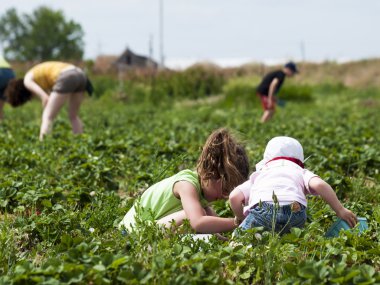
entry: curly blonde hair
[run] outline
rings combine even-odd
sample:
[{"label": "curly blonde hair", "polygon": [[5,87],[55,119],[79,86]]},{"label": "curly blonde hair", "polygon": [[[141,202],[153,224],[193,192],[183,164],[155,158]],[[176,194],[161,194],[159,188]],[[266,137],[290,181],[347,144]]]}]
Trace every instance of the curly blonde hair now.
[{"label": "curly blonde hair", "polygon": [[224,128],[221,128],[214,131],[208,138],[203,147],[202,152],[198,160],[197,167],[197,171],[201,181],[206,181],[212,179],[222,179],[223,196],[228,196],[229,194],[234,188],[248,179],[249,171],[249,161],[244,148],[240,143],[238,143],[228,130]]}]

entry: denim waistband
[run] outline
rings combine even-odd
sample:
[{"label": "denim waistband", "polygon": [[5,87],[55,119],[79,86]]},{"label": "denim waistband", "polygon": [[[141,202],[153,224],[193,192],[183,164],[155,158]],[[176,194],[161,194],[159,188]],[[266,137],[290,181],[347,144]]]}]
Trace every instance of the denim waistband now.
[{"label": "denim waistband", "polygon": [[[298,212],[306,209],[306,207],[300,203],[295,201],[290,204],[286,205],[282,205],[282,206],[271,203],[266,202],[262,202],[257,204],[252,207],[254,209],[260,209],[262,208],[267,209],[271,211],[275,210],[277,205],[277,211],[283,213]],[[261,208],[260,206],[261,204]]]}]

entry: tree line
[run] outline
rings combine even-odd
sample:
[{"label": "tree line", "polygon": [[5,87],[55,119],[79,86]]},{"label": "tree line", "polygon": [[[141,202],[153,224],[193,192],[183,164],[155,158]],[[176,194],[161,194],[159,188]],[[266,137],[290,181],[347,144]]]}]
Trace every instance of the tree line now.
[{"label": "tree line", "polygon": [[8,9],[0,18],[0,40],[4,55],[8,60],[25,61],[67,60],[81,60],[84,53],[84,40],[83,42],[84,33],[80,24],[70,19],[66,19],[63,11],[59,10],[55,11],[45,6],[41,6],[33,11],[31,14],[19,14],[15,8]]}]

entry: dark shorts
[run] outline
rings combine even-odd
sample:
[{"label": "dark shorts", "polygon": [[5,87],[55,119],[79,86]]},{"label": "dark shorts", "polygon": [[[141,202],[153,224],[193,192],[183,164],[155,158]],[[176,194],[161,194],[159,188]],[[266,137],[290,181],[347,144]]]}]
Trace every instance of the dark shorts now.
[{"label": "dark shorts", "polygon": [[12,69],[10,68],[0,68],[0,100],[1,100],[5,101],[4,92],[7,86],[9,81],[14,78],[15,78],[15,75]]},{"label": "dark shorts", "polygon": [[268,96],[258,93],[257,94],[257,95],[260,99],[261,100],[262,108],[265,110],[275,110],[275,108],[276,102],[274,98],[274,101],[271,108],[268,107],[268,103],[269,101]]},{"label": "dark shorts", "polygon": [[74,68],[76,69],[71,69],[61,72],[61,73],[58,77],[53,87],[53,91],[55,92],[64,94],[65,93],[71,93],[82,92],[86,91],[87,81],[87,77],[83,71],[79,68]]}]

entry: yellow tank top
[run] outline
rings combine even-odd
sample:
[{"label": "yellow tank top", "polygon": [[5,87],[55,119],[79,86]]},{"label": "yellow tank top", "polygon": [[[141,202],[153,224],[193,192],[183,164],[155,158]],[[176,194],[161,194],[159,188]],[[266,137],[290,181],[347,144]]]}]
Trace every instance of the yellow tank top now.
[{"label": "yellow tank top", "polygon": [[33,67],[30,71],[33,75],[33,80],[46,92],[50,92],[54,85],[61,71],[70,66],[72,66],[72,64],[61,62],[51,61],[49,62],[45,62],[37,65]]}]

